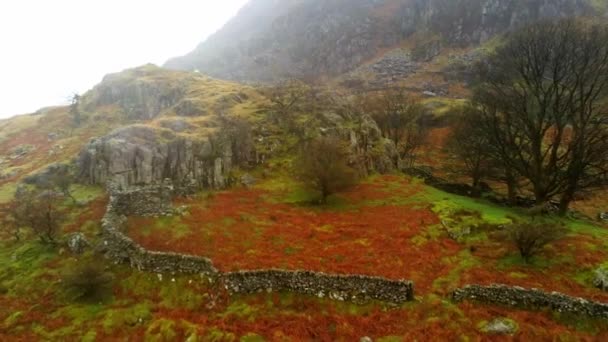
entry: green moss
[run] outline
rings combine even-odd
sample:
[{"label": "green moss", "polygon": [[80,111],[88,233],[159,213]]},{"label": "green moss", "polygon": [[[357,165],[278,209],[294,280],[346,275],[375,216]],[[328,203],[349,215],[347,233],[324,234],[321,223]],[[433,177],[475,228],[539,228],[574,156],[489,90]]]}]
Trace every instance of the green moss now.
[{"label": "green moss", "polygon": [[174,281],[166,282],[161,285],[159,293],[162,300],[161,305],[162,305],[168,308],[180,308],[194,310],[199,308],[203,305],[204,299],[204,294],[193,290],[186,285],[186,278],[171,278],[176,280]]},{"label": "green moss", "polygon": [[1,186],[0,187],[0,204],[4,204],[9,202],[14,198],[14,194],[16,190],[17,186],[17,183],[8,183]]},{"label": "green moss", "polygon": [[6,318],[3,323],[4,324],[4,328],[9,329],[11,329],[18,321],[20,319],[23,314],[24,313],[20,311],[16,311]]},{"label": "green moss", "polygon": [[93,200],[98,198],[104,195],[105,193],[104,189],[98,186],[89,186],[78,184],[71,186],[71,191],[72,195],[78,201],[82,201],[84,202]]},{"label": "green moss", "polygon": [[175,330],[176,323],[174,321],[165,319],[159,319],[152,322],[148,327],[146,331],[145,336],[146,341],[171,341],[176,340],[177,336],[177,332]]},{"label": "green moss", "polygon": [[471,253],[468,249],[460,251],[457,255],[449,257],[444,257],[441,262],[448,265],[453,265],[453,267],[447,275],[443,277],[433,280],[433,288],[436,290],[446,289],[455,284],[459,282],[461,274],[466,270],[474,267],[480,265],[480,261],[475,257]]},{"label": "green moss", "polygon": [[97,333],[95,330],[90,330],[92,331],[89,331],[82,337],[81,342],[94,342],[98,339],[96,339]]},{"label": "green moss", "polygon": [[262,336],[252,333],[248,333],[240,338],[240,342],[264,342],[266,341]]},{"label": "green moss", "polygon": [[140,303],[128,308],[114,309],[110,309],[106,311],[103,322],[102,324],[106,332],[110,332],[120,328],[133,326],[147,321],[152,317],[150,304],[146,302],[147,303]]},{"label": "green moss", "polygon": [[230,304],[223,314],[223,316],[235,316],[241,319],[254,320],[258,312],[258,308],[253,307],[246,303],[241,301],[236,300]]},{"label": "green moss", "polygon": [[235,335],[233,333],[225,332],[216,328],[211,328],[207,333],[204,339],[204,341],[215,342],[229,342],[236,341],[237,339]]}]

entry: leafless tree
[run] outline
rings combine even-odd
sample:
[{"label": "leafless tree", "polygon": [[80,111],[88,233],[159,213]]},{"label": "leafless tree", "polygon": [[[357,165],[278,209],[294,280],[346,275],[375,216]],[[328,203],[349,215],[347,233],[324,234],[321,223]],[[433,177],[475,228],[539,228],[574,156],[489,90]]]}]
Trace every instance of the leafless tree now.
[{"label": "leafless tree", "polygon": [[507,228],[510,239],[516,246],[519,251],[522,258],[528,263],[529,263],[532,257],[540,252],[548,244],[559,239],[565,235],[565,229],[563,226],[550,223],[515,223]]},{"label": "leafless tree", "polygon": [[481,129],[480,121],[482,118],[476,107],[470,105],[453,110],[457,121],[456,121],[448,138],[446,146],[447,151],[456,157],[458,165],[455,167],[462,170],[465,174],[470,177],[472,182],[472,187],[478,188],[482,180],[487,177],[492,171],[492,152],[489,144],[487,135]]},{"label": "leafless tree", "polygon": [[560,213],[565,213],[576,194],[582,190],[605,186],[607,182],[608,158],[608,126],[605,118],[607,114],[608,75],[608,30],[605,25],[569,19],[536,24],[511,34],[503,45],[483,63],[480,69],[480,83],[475,90],[474,101],[481,111],[483,118],[480,122],[500,160],[508,169],[529,181],[537,202],[541,205],[556,196],[560,196]]},{"label": "leafless tree", "polygon": [[39,237],[42,242],[49,243],[54,243],[64,219],[64,214],[60,211],[58,207],[61,200],[61,195],[51,190],[42,190],[36,189],[32,190],[20,188],[16,193],[13,205],[11,209],[11,214],[17,227],[25,227],[29,228]]},{"label": "leafless tree", "polygon": [[311,142],[306,146],[303,147],[301,154],[296,165],[296,171],[302,181],[312,189],[319,192],[321,197],[321,203],[325,204],[329,196],[337,192],[345,189],[353,185],[356,180],[356,174],[355,170],[348,166],[348,155],[344,146],[339,139],[331,137],[321,137]]},{"label": "leafless tree", "polygon": [[277,123],[288,123],[293,121],[295,115],[301,111],[303,106],[306,105],[311,94],[311,87],[302,81],[295,79],[287,79],[273,86],[262,89],[262,93],[269,99],[270,103],[267,109],[273,117]]}]

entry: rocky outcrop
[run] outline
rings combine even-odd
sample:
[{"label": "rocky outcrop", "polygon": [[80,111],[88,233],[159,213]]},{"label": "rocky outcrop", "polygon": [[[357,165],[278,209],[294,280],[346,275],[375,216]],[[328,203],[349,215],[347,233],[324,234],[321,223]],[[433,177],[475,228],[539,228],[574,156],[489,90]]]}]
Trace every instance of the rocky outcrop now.
[{"label": "rocky outcrop", "polygon": [[286,76],[309,77],[340,74],[353,70],[378,54],[381,50],[393,47],[416,32],[427,32],[433,37],[431,41],[423,41],[415,48],[417,60],[430,60],[439,53],[443,46],[462,46],[481,43],[500,33],[543,18],[560,17],[585,14],[598,14],[591,0],[353,0],[293,0],[287,1],[253,0],[227,25],[188,55],[170,60],[165,66],[173,69],[196,70],[220,78],[245,81],[272,81]]},{"label": "rocky outcrop", "polygon": [[232,153],[228,144],[224,144],[219,136],[204,137],[199,140],[181,136],[172,131],[154,128],[142,125],[134,125],[118,129],[106,136],[94,139],[88,143],[79,155],[77,162],[80,178],[84,181],[91,184],[105,184],[110,181],[125,189],[131,186],[158,183],[169,178],[176,186],[196,188],[222,188],[228,185],[228,175],[231,168]]},{"label": "rocky outcrop", "polygon": [[494,285],[488,286],[470,285],[461,289],[457,289],[453,294],[454,301],[472,300],[484,303],[496,304],[527,309],[543,309],[547,308],[562,313],[566,313],[596,318],[608,319],[608,304],[600,303],[569,296],[555,292],[549,293],[536,289],[526,289],[519,287],[511,287],[504,285]]},{"label": "rocky outcrop", "polygon": [[196,89],[203,84],[207,84],[208,78],[199,74],[173,71],[164,69],[154,65],[150,64],[105,76],[101,83],[85,94],[80,102],[79,108],[86,113],[93,112],[110,105],[113,111],[118,110],[122,115],[124,120],[133,121],[145,121],[153,119],[165,113],[175,113],[181,116],[191,117],[208,115],[209,111],[205,103],[200,98],[200,92]]}]

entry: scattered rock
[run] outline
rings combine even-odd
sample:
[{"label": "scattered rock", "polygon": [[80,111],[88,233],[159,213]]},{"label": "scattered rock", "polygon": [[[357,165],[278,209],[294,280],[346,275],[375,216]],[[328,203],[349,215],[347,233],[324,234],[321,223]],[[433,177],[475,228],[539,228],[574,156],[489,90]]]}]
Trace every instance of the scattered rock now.
[{"label": "scattered rock", "polygon": [[10,159],[13,160],[19,159],[25,156],[34,150],[35,150],[35,147],[31,145],[19,145],[11,150],[10,155]]},{"label": "scattered rock", "polygon": [[425,91],[422,93],[426,96],[431,97],[437,97],[437,94],[433,92],[429,91]]},{"label": "scattered rock", "polygon": [[519,328],[517,323],[511,319],[505,318],[497,318],[492,321],[488,323],[489,322],[484,322],[481,327],[480,330],[485,333],[489,334],[493,334],[508,335],[513,334],[518,331]]},{"label": "scattered rock", "polygon": [[55,145],[53,145],[51,149],[48,152],[48,153],[50,156],[58,154],[60,151],[64,149],[64,146],[59,144]]},{"label": "scattered rock", "polygon": [[83,233],[78,232],[70,235],[67,242],[68,247],[72,253],[77,254],[82,254],[90,245]]},{"label": "scattered rock", "polygon": [[241,184],[247,187],[250,187],[256,184],[256,179],[252,176],[249,174],[244,174],[241,178],[240,180]]},{"label": "scattered rock", "polygon": [[595,272],[595,277],[593,283],[595,287],[600,289],[603,291],[608,291],[608,269],[605,267],[599,267]]},{"label": "scattered rock", "polygon": [[0,180],[3,180],[15,177],[21,170],[22,169],[17,168],[16,169],[12,169],[4,171],[0,170]]},{"label": "scattered rock", "polygon": [[50,133],[49,132],[47,136],[49,141],[53,141],[58,139],[60,137],[59,133],[53,132]]}]

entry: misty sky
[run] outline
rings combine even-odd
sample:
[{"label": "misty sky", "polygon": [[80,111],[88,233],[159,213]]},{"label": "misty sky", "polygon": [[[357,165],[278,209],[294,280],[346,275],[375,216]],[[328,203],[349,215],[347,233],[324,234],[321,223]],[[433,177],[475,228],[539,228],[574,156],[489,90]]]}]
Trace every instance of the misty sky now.
[{"label": "misty sky", "polygon": [[62,104],[71,93],[86,91],[100,81],[105,74],[148,63],[162,64],[169,58],[187,53],[208,36],[217,30],[245,4],[248,0],[1,0],[0,5],[0,118],[31,112],[45,106]]}]

